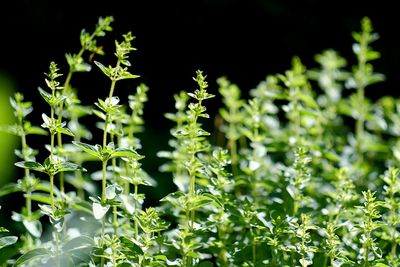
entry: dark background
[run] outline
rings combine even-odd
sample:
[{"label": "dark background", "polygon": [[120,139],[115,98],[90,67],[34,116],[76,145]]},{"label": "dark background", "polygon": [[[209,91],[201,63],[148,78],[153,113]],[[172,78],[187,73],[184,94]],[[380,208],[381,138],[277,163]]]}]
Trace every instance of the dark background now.
[{"label": "dark background", "polygon": [[[289,69],[292,56],[299,55],[306,66],[315,67],[313,56],[325,49],[332,48],[348,59],[350,66],[356,62],[351,50],[352,43],[351,32],[360,30],[359,21],[364,16],[369,16],[381,38],[373,46],[382,53],[382,59],[375,62],[375,70],[387,75],[387,82],[367,89],[367,96],[377,98],[386,94],[398,96],[400,60],[399,46],[397,41],[399,21],[395,1],[339,1],[219,0],[156,1],[152,0],[133,1],[87,1],[13,0],[0,3],[0,72],[6,73],[13,82],[16,89],[24,93],[29,100],[36,101],[35,112],[32,118],[37,124],[41,123],[40,114],[48,111],[37,91],[38,86],[45,87],[43,74],[48,68],[49,63],[52,59],[60,65],[62,72],[66,73],[65,52],[76,52],[80,49],[79,35],[82,28],[92,31],[99,16],[113,15],[116,20],[113,24],[114,32],[99,41],[109,56],[95,58],[106,64],[114,64],[114,38],[121,40],[120,35],[130,30],[137,38],[133,44],[138,50],[131,55],[132,73],[140,75],[141,79],[120,82],[115,92],[123,98],[132,92],[141,81],[150,86],[149,99],[145,109],[146,131],[143,137],[143,153],[148,157],[143,166],[155,177],[168,177],[159,179],[164,191],[154,191],[154,199],[161,197],[166,191],[171,190],[169,177],[156,173],[160,161],[154,157],[157,150],[168,147],[167,143],[170,124],[164,119],[163,113],[174,110],[172,93],[195,89],[195,84],[191,78],[199,68],[207,74],[211,93],[217,93],[216,78],[225,75],[240,86],[245,94],[268,75]],[[79,94],[85,103],[90,104],[100,98],[105,98],[110,83],[95,66],[90,74],[76,74],[71,83],[79,89]],[[215,114],[220,101],[216,98],[208,103],[211,114]],[[43,144],[34,142],[39,149]]]}]

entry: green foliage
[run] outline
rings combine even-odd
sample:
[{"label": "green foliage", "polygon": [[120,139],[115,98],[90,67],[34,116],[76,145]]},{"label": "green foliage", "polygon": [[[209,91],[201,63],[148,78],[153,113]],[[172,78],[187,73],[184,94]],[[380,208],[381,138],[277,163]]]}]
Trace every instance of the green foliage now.
[{"label": "green foliage", "polygon": [[[121,42],[115,41],[116,65],[107,67],[96,61],[96,65],[110,80],[109,93],[91,106],[83,105],[71,83],[74,72],[90,72],[90,66],[83,53],[104,54],[96,39],[111,31],[112,17],[100,18],[92,34],[81,31],[81,50],[76,54],[66,54],[68,69],[64,80],[55,62],[51,63],[45,79],[48,90],[39,88],[39,93],[49,108],[49,113],[42,115],[42,128],[32,125],[29,118],[35,103],[26,102],[19,92],[10,101],[16,120],[15,125],[3,126],[2,130],[19,138],[22,146],[14,152],[19,159],[15,164],[23,173],[18,181],[0,188],[0,198],[9,194],[21,194],[26,203],[10,217],[16,223],[11,235],[5,228],[0,228],[0,263],[6,266],[128,266],[147,267],[180,266],[184,267],[227,266],[301,266],[335,267],[364,266],[392,267],[400,265],[398,248],[400,241],[400,181],[399,177],[400,143],[400,100],[387,96],[374,102],[365,96],[365,88],[383,80],[384,76],[375,72],[371,62],[381,56],[370,45],[379,38],[367,17],[361,21],[361,31],[353,33],[353,50],[357,64],[346,70],[346,60],[333,50],[326,50],[314,57],[319,67],[309,69],[295,56],[289,69],[282,74],[270,75],[252,90],[248,99],[243,98],[240,88],[225,77],[216,80],[223,106],[215,116],[216,128],[214,137],[202,123],[210,118],[205,103],[215,97],[202,71],[197,71],[194,79],[196,86],[195,90],[174,95],[176,112],[164,116],[175,123],[171,130],[170,150],[157,153],[166,160],[159,170],[170,173],[177,190],[161,198],[159,206],[149,207],[145,201],[144,186],[157,186],[157,182],[141,167],[146,149],[141,150],[140,135],[144,128],[143,114],[149,88],[142,83],[124,100],[114,95],[117,81],[139,77],[130,73],[129,53],[135,50],[132,45],[134,38],[131,33],[124,34]],[[43,162],[36,159],[38,152],[29,146],[30,136],[49,134]],[[98,120],[96,126],[102,130],[102,143],[94,143],[92,132],[80,123],[83,116],[91,116]],[[345,88],[356,90],[346,97]]]}]

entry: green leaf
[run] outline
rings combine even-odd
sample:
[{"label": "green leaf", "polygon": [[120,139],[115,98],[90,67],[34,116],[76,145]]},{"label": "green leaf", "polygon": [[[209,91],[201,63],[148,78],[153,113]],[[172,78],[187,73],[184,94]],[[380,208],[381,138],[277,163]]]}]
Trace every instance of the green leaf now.
[{"label": "green leaf", "polygon": [[18,237],[14,236],[7,236],[3,237],[0,237],[0,249],[1,249],[7,246],[12,245],[16,243],[18,239]]},{"label": "green leaf", "polygon": [[20,167],[26,169],[34,170],[37,171],[41,172],[45,172],[45,168],[39,163],[31,161],[23,161],[15,163],[15,166]]},{"label": "green leaf", "polygon": [[2,197],[9,194],[21,191],[17,184],[13,183],[12,183],[4,185],[0,189],[0,197]]},{"label": "green leaf", "polygon": [[73,208],[75,210],[85,212],[91,215],[93,215],[92,208],[91,204],[89,202],[85,201],[80,201],[82,202],[79,202],[71,204],[71,208]]},{"label": "green leaf", "polygon": [[45,130],[39,127],[35,126],[28,126],[30,127],[26,129],[26,134],[41,135],[48,135],[48,132]]},{"label": "green leaf", "polygon": [[82,171],[86,172],[86,169],[76,164],[69,162],[62,162],[60,165],[60,169],[59,167],[58,172],[73,171]]},{"label": "green leaf", "polygon": [[110,205],[108,205],[104,206],[99,203],[95,202],[92,204],[92,208],[93,214],[95,219],[99,220],[102,219],[109,209],[110,207]]},{"label": "green leaf", "polygon": [[102,112],[97,110],[93,110],[93,113],[97,116],[103,120],[107,119],[106,118],[106,115]]},{"label": "green leaf", "polygon": [[52,95],[41,88],[39,87],[38,89],[40,94],[45,101],[49,104],[51,104]]},{"label": "green leaf", "polygon": [[138,243],[125,237],[121,237],[120,240],[123,245],[123,247],[127,249],[132,253],[129,254],[136,255],[141,255],[143,254],[143,250],[141,249],[141,245]]},{"label": "green leaf", "polygon": [[24,219],[23,222],[23,224],[28,231],[31,235],[37,238],[40,238],[42,234],[42,226],[40,222],[41,221],[35,220],[36,221],[31,221]]},{"label": "green leaf", "polygon": [[101,156],[99,152],[96,147],[89,144],[84,143],[80,142],[73,141],[72,143],[79,148],[85,152],[100,159],[101,159]]},{"label": "green leaf", "polygon": [[120,186],[116,185],[108,185],[106,189],[106,197],[108,200],[112,200],[113,199],[118,195],[122,193],[122,188]]},{"label": "green leaf", "polygon": [[77,237],[70,240],[65,243],[62,250],[68,253],[72,253],[75,251],[87,248],[90,248],[94,246],[94,242],[93,239],[88,236],[86,236],[82,235],[82,236]]},{"label": "green leaf", "polygon": [[111,152],[111,157],[132,157],[137,159],[141,157],[138,153],[128,148],[117,148],[112,154]]},{"label": "green leaf", "polygon": [[118,76],[117,80],[116,78],[117,81],[127,79],[133,79],[138,78],[141,76],[130,74],[132,73],[127,72],[123,74]]},{"label": "green leaf", "polygon": [[51,203],[51,202],[50,198],[48,194],[38,193],[34,193],[31,195],[31,199],[38,202],[50,205]]},{"label": "green leaf", "polygon": [[46,250],[48,249],[41,248],[37,248],[32,250],[31,250],[24,254],[16,260],[16,261],[13,266],[19,266],[25,263],[27,263],[35,259],[51,255],[50,251]]},{"label": "green leaf", "polygon": [[94,61],[94,62],[107,77],[111,78],[111,72],[110,68],[105,67],[103,64],[97,61]]},{"label": "green leaf", "polygon": [[65,134],[70,136],[74,136],[74,134],[67,128],[61,127],[57,127],[56,130],[57,133],[60,133]]}]

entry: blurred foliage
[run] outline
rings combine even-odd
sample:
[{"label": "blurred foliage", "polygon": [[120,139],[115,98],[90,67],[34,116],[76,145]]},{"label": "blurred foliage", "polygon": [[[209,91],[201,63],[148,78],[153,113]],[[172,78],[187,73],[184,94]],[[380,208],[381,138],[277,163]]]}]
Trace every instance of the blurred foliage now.
[{"label": "blurred foliage", "polygon": [[[15,157],[13,151],[16,146],[16,137],[0,131],[0,186],[15,179],[14,178],[15,167],[13,169],[13,162],[15,161]],[[14,87],[9,77],[4,73],[0,72],[0,125],[12,124],[14,120],[11,107],[8,99],[13,95]]]}]

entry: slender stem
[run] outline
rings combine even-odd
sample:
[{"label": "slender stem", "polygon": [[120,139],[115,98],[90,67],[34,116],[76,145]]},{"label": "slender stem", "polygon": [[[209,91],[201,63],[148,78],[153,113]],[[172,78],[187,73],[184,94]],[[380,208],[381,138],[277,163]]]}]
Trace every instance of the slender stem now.
[{"label": "slender stem", "polygon": [[55,212],[54,197],[54,175],[50,175],[50,192],[51,202],[51,206],[53,213]]},{"label": "slender stem", "polygon": [[371,236],[370,238],[370,233],[368,230],[367,235],[367,239],[366,244],[367,244],[365,248],[364,259],[365,259],[364,266],[367,267],[369,266],[369,254],[370,250],[369,243]]},{"label": "slender stem", "polygon": [[107,113],[106,116],[104,125],[103,140],[103,149],[105,149],[107,145],[107,130],[110,117]]},{"label": "slender stem", "polygon": [[101,200],[102,204],[104,204],[106,200],[106,174],[107,160],[103,160],[102,163],[102,193]]},{"label": "slender stem", "polygon": [[135,238],[137,241],[138,237],[138,231],[137,214],[137,202],[138,190],[138,186],[136,183],[134,186],[134,222]]},{"label": "slender stem", "polygon": [[[365,120],[363,112],[364,111],[360,112],[358,120],[356,122],[356,137],[358,142],[360,143],[364,134],[364,126]],[[358,98],[362,107],[364,104],[365,98],[364,87],[359,87],[357,90]]]},{"label": "slender stem", "polygon": [[115,204],[113,207],[113,226],[115,235],[118,235],[118,228],[119,224],[118,226],[117,206]]},{"label": "slender stem", "polygon": [[328,255],[325,254],[323,260],[323,265],[321,266],[326,267],[328,263],[328,257],[329,259]]},{"label": "slender stem", "polygon": [[391,254],[391,258],[394,259],[398,256],[396,256],[396,252],[397,244],[395,234],[396,229],[394,227],[392,230],[392,243]]},{"label": "slender stem", "polygon": [[253,239],[252,246],[252,252],[253,266],[256,266],[256,257],[257,259],[256,250],[256,244]]},{"label": "slender stem", "polygon": [[231,159],[232,173],[234,177],[236,177],[238,173],[238,168],[237,163],[238,159],[237,150],[237,145],[236,140],[232,139],[229,139],[228,144],[228,146],[230,151]]},{"label": "slender stem", "polygon": [[[30,174],[30,170],[28,169],[24,169],[24,177],[28,184],[29,184],[29,188],[26,193],[25,195],[26,209],[28,218],[30,218],[32,215],[31,194],[32,192],[30,186],[30,179],[31,181]],[[27,149],[26,138],[26,136],[24,132],[21,136],[21,139],[22,153],[24,156],[24,160],[29,160],[25,155],[24,151]]]},{"label": "slender stem", "polygon": [[[109,94],[109,101],[110,101],[114,91],[116,83],[117,80],[114,78],[112,79],[111,80],[111,84]],[[120,61],[118,60],[115,68],[118,69],[120,65]]]}]

